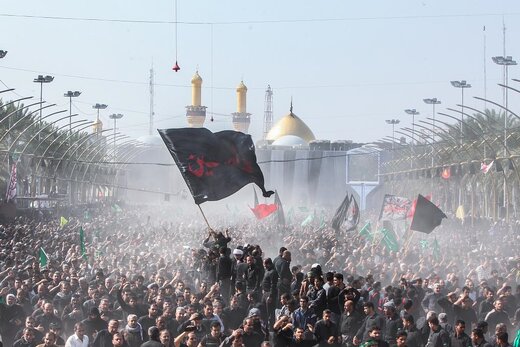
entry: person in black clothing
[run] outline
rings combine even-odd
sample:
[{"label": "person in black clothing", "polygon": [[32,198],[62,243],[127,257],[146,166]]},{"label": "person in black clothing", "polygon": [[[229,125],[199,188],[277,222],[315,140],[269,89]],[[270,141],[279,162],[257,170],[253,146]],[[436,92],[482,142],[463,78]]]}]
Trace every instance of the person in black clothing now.
[{"label": "person in black clothing", "polygon": [[363,304],[364,312],[366,316],[360,328],[356,334],[353,341],[355,345],[359,344],[363,341],[369,340],[369,333],[373,326],[379,327],[380,332],[384,327],[386,322],[384,317],[375,311],[374,306],[372,302],[367,302]]},{"label": "person in black clothing", "polygon": [[234,330],[238,329],[242,322],[246,314],[246,310],[239,306],[239,300],[236,295],[231,298],[230,305],[224,309],[221,318],[227,333],[231,334]]},{"label": "person in black clothing", "polygon": [[424,346],[423,340],[421,334],[416,327],[414,318],[412,315],[406,314],[402,319],[403,329],[407,334],[406,341],[407,347],[420,347]]},{"label": "person in black clothing", "polygon": [[232,261],[230,257],[230,249],[226,247],[221,247],[219,250],[219,257],[217,262],[216,279],[220,285],[220,291],[222,296],[227,303],[230,299],[231,291],[231,275]]},{"label": "person in black clothing", "polygon": [[265,269],[264,276],[261,283],[262,295],[262,301],[266,308],[266,316],[264,318],[270,328],[274,323],[275,311],[277,299],[277,292],[278,274],[275,269],[271,258],[266,258],[263,263]]},{"label": "person in black clothing", "polygon": [[246,273],[245,282],[246,280],[246,290],[251,293],[257,302],[260,298],[260,291],[262,280],[261,273],[255,264],[255,258],[249,254],[246,259],[247,268]]},{"label": "person in black clothing", "polygon": [[219,322],[215,321],[211,323],[210,332],[210,333],[205,335],[200,342],[199,346],[204,347],[218,347],[222,343],[225,338],[225,336],[221,331],[221,325]]},{"label": "person in black clothing", "polygon": [[290,287],[292,279],[292,274],[290,269],[291,255],[290,251],[285,250],[283,253],[282,258],[279,262],[279,271],[276,267],[279,277],[278,284],[278,295],[286,293],[290,294]]},{"label": "person in black clothing", "polygon": [[94,341],[94,337],[95,333],[105,329],[107,329],[108,325],[106,321],[103,320],[100,316],[99,309],[93,306],[90,310],[88,317],[82,321],[85,327],[85,335],[87,335],[90,341]]},{"label": "person in black clothing", "polygon": [[243,339],[245,347],[259,347],[264,340],[264,336],[260,333],[255,330],[255,324],[253,318],[246,318],[243,322]]},{"label": "person in black clothing", "polygon": [[313,331],[319,346],[321,347],[330,346],[339,346],[339,330],[337,325],[331,321],[331,311],[327,309],[323,311],[322,319],[318,321],[314,327]]},{"label": "person in black clothing", "polygon": [[327,296],[325,290],[323,287],[324,282],[323,277],[319,276],[314,279],[314,285],[307,294],[309,298],[309,307],[314,310],[315,314],[319,317],[323,316],[323,312],[327,307]]},{"label": "person in black clothing", "polygon": [[469,336],[464,332],[466,327],[466,326],[465,322],[461,320],[457,320],[455,324],[455,328],[454,332],[451,337],[451,347],[470,347],[472,346],[472,342]]},{"label": "person in black clothing", "polygon": [[134,294],[130,292],[127,296],[128,300],[128,303],[124,300],[122,295],[123,291],[128,292],[130,291],[130,283],[124,283],[117,292],[117,300],[120,307],[123,312],[123,317],[126,322],[128,314],[134,314],[140,317],[147,315],[147,309],[138,303],[137,298]]},{"label": "person in black clothing", "polygon": [[386,320],[384,330],[384,334],[383,334],[385,341],[389,343],[390,346],[393,347],[396,345],[396,335],[398,331],[402,329],[402,321],[397,314],[395,305],[392,300],[387,302],[383,305],[383,309]]},{"label": "person in black clothing", "polygon": [[[14,347],[35,347],[37,344],[34,338],[34,334],[33,329],[29,328],[26,328],[23,330],[23,334],[21,338],[15,341],[12,345]],[[7,344],[6,347],[8,347]]]},{"label": "person in black clothing", "polygon": [[112,342],[113,336],[114,334],[118,333],[119,326],[119,322],[116,320],[110,320],[108,324],[108,328],[103,330],[99,331],[94,340],[92,344],[92,347],[110,347],[112,346]]},{"label": "person in black clothing", "polygon": [[233,250],[233,254],[234,258],[232,261],[231,274],[231,285],[234,289],[238,283],[242,283],[245,287],[245,278],[247,270],[247,265],[244,261],[244,254],[243,250],[237,248],[237,249]]},{"label": "person in black clothing", "polygon": [[360,328],[363,321],[363,317],[359,312],[355,310],[355,306],[354,302],[349,300],[344,305],[344,310],[340,318],[340,324],[339,324],[343,345],[347,347],[353,347],[353,338],[357,332]]},{"label": "person in black clothing", "polygon": [[426,347],[450,347],[451,341],[448,333],[440,327],[438,318],[435,316],[428,318],[428,323],[430,330],[430,334],[427,342]]},{"label": "person in black clothing", "polygon": [[460,320],[464,321],[466,330],[465,333],[468,334],[471,332],[471,326],[477,323],[477,317],[475,311],[472,307],[473,301],[469,296],[469,294],[466,290],[457,301],[453,305],[454,312],[455,316],[455,321]]}]

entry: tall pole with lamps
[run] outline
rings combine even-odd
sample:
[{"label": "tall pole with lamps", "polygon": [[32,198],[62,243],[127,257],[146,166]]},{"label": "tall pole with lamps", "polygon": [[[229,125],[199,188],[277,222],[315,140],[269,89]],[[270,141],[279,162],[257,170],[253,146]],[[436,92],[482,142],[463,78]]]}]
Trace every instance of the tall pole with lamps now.
[{"label": "tall pole with lamps", "polygon": [[[54,77],[49,75],[44,76],[42,75],[37,75],[39,76],[32,81],[35,83],[40,83],[40,103],[42,103],[43,93],[43,84],[50,83],[54,80]],[[42,112],[41,108],[40,110],[39,117],[39,126],[41,129]]]},{"label": "tall pole with lamps", "polygon": [[441,104],[441,101],[436,98],[427,98],[422,100],[427,104],[431,104],[432,106],[432,119],[433,121],[431,133],[432,143],[432,160],[431,165],[433,169],[434,163],[434,149],[433,142],[435,142],[435,121],[436,113],[435,109],[436,105]]},{"label": "tall pole with lamps", "polygon": [[123,116],[123,114],[112,114],[108,116],[110,117],[108,118],[113,119],[114,123],[114,127],[113,131],[114,137],[113,141],[114,153],[114,161],[115,163],[117,158],[116,151],[116,138],[117,120],[122,118]]},{"label": "tall pole with lamps", "polygon": [[[496,56],[492,58],[493,62],[499,65],[503,66],[503,76],[505,88],[504,89],[504,102],[505,106],[504,121],[504,158],[507,158],[508,155],[507,150],[507,135],[508,123],[507,125],[508,117],[508,88],[508,67],[511,66],[517,65],[517,61],[513,60],[512,56]],[[504,192],[504,200],[503,205],[506,211],[506,219],[508,219],[509,212],[508,209],[509,205],[507,199],[507,184],[505,174],[504,176],[503,188]]]},{"label": "tall pole with lamps", "polygon": [[463,138],[463,131],[464,111],[464,89],[469,88],[471,88],[471,84],[467,83],[464,79],[460,81],[450,81],[453,87],[462,89],[461,90],[461,113],[460,134],[460,143],[462,146]]},{"label": "tall pole with lamps", "polygon": [[71,119],[72,113],[71,108],[72,110],[72,98],[75,97],[79,97],[81,93],[82,92],[76,91],[69,91],[66,93],[64,93],[64,97],[68,97],[69,99],[69,134],[73,133],[72,132]]},{"label": "tall pole with lamps", "polygon": [[415,116],[421,114],[415,109],[406,109],[405,112],[406,113],[410,115],[412,115],[412,134],[411,149],[412,157],[410,163],[410,168],[413,168],[413,157],[415,154],[414,147],[415,137],[414,139],[415,129]]}]

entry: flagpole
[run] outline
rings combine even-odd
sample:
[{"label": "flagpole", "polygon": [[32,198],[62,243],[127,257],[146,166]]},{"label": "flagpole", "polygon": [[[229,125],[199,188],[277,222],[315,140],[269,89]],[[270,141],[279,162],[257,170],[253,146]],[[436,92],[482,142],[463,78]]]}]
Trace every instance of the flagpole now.
[{"label": "flagpole", "polygon": [[213,230],[210,225],[200,205],[198,203],[197,205],[207,225],[209,230],[212,231],[213,231]]}]

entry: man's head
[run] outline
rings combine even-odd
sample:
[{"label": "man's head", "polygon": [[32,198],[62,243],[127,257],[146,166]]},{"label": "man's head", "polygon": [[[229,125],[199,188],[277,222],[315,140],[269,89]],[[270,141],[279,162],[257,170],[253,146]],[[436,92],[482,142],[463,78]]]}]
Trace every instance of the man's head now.
[{"label": "man's head", "polygon": [[354,306],[355,308],[354,302],[350,300],[346,300],[344,304],[344,308],[345,312],[347,312],[352,313],[354,310]]},{"label": "man's head", "polygon": [[437,316],[434,316],[429,318],[428,317],[427,321],[430,328],[431,329],[437,331],[439,327],[439,321]]},{"label": "man's head", "polygon": [[167,318],[164,316],[158,316],[155,321],[156,325],[160,330],[165,329],[166,329],[167,325]]},{"label": "man's head", "polygon": [[332,313],[331,310],[327,309],[323,311],[323,315],[322,316],[323,320],[325,323],[329,323],[330,322]]},{"label": "man's head", "polygon": [[108,326],[108,331],[110,334],[114,334],[118,331],[119,327],[119,323],[118,320],[114,319],[113,319],[109,321]]},{"label": "man's head", "polygon": [[193,347],[197,346],[198,342],[198,340],[196,335],[194,332],[190,332],[187,337],[186,344],[189,347]]},{"label": "man's head", "polygon": [[33,342],[35,337],[34,333],[32,328],[24,328],[23,333],[23,339],[28,342]]},{"label": "man's head", "polygon": [[137,315],[133,314],[129,314],[127,318],[127,322],[128,326],[132,328],[136,328],[137,326],[137,322],[138,318]]},{"label": "man's head", "polygon": [[407,335],[406,331],[401,330],[397,332],[396,337],[396,341],[397,347],[405,347],[406,345]]},{"label": "man's head", "polygon": [[211,336],[215,337],[219,337],[221,334],[221,325],[218,321],[214,321],[213,323],[212,321],[210,328],[210,332]]},{"label": "man's head", "polygon": [[494,309],[497,311],[502,311],[503,309],[503,301],[500,299],[498,299],[494,301]]},{"label": "man's head", "polygon": [[246,318],[243,322],[243,327],[244,331],[246,334],[250,334],[253,333],[254,329],[254,322],[253,318],[249,317],[251,318]]},{"label": "man's head", "polygon": [[300,306],[302,310],[307,310],[309,306],[309,299],[308,297],[304,295],[305,296],[301,296],[299,300]]},{"label": "man's head", "polygon": [[285,250],[282,255],[282,258],[285,260],[290,262],[291,260],[291,252],[287,250]]},{"label": "man's head", "polygon": [[363,305],[363,309],[365,314],[368,315],[372,315],[374,312],[374,304],[371,302],[365,302]]},{"label": "man's head", "polygon": [[148,311],[148,313],[149,317],[154,318],[158,315],[158,307],[156,303],[152,303],[149,308]]},{"label": "man's head", "polygon": [[49,347],[54,345],[56,341],[56,337],[55,333],[51,332],[47,332],[44,337],[44,345],[45,347]]},{"label": "man's head", "polygon": [[304,337],[304,329],[300,327],[297,327],[294,332],[294,337],[296,341],[302,341]]},{"label": "man's head", "polygon": [[461,335],[463,334],[465,330],[465,326],[466,326],[464,321],[462,320],[457,320],[455,324],[455,331],[457,335]]},{"label": "man's head", "polygon": [[484,333],[481,328],[476,328],[472,330],[471,335],[471,339],[474,345],[476,345],[480,343],[484,338]]},{"label": "man's head", "polygon": [[112,345],[115,347],[119,347],[123,346],[124,341],[123,338],[122,334],[118,332],[115,332],[112,336]]},{"label": "man's head", "polygon": [[211,303],[206,303],[204,306],[204,310],[203,310],[205,318],[209,318],[213,317],[213,304]]},{"label": "man's head", "polygon": [[405,328],[409,328],[413,326],[414,324],[414,317],[410,314],[405,314],[402,319],[404,329]]},{"label": "man's head", "polygon": [[368,333],[369,337],[374,340],[380,340],[381,334],[381,330],[378,326],[374,325],[369,328]]},{"label": "man's head", "polygon": [[54,314],[54,310],[53,305],[52,303],[45,303],[43,307],[43,314],[46,316],[50,316]]},{"label": "man's head", "polygon": [[85,326],[83,323],[79,322],[74,325],[74,332],[78,338],[82,339],[85,333]]}]

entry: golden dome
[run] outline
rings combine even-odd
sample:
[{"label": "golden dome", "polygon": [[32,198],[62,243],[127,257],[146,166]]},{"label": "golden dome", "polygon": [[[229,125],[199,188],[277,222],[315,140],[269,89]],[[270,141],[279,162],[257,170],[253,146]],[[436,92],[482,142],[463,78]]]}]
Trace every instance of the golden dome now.
[{"label": "golden dome", "polygon": [[291,135],[299,137],[303,139],[308,143],[316,139],[311,129],[297,116],[291,112],[280,119],[271,129],[267,135],[266,139],[269,141],[275,141],[282,136]]},{"label": "golden dome", "polygon": [[198,73],[198,70],[192,78],[191,83],[194,84],[198,84],[198,85],[202,84],[202,79]]}]

